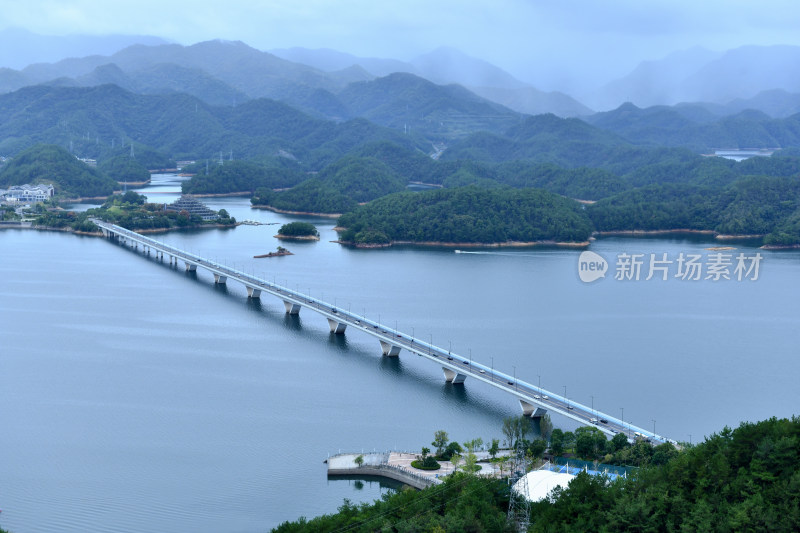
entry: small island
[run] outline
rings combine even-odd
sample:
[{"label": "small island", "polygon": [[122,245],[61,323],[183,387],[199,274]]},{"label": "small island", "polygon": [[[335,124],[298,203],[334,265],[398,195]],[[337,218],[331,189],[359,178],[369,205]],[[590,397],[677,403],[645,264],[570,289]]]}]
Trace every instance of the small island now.
[{"label": "small island", "polygon": [[281,246],[278,246],[276,252],[270,252],[266,254],[256,255],[252,257],[257,258],[262,258],[277,257],[282,256],[295,255],[287,249]]},{"label": "small island", "polygon": [[292,222],[283,225],[278,231],[278,234],[274,236],[279,239],[290,240],[320,240],[318,229],[313,224],[305,222]]}]

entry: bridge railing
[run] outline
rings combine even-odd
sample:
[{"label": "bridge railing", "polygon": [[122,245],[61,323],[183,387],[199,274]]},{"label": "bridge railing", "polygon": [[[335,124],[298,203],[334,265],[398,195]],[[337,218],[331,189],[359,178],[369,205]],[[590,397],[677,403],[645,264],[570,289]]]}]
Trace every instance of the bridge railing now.
[{"label": "bridge railing", "polygon": [[468,362],[469,366],[457,366],[450,360],[440,362],[459,369],[459,371],[508,390],[507,383],[513,385],[513,392],[524,396],[548,409],[560,411],[569,417],[574,418],[568,411],[563,411],[560,406],[542,402],[532,397],[538,394],[577,410],[585,415],[591,414],[596,417],[601,417],[622,428],[632,436],[636,434],[659,441],[666,442],[665,438],[658,435],[548,390],[482,364],[464,356],[429,343],[358,314],[341,309],[327,302],[311,296],[248,274],[232,267],[209,260],[187,251],[160,242],[127,229],[95,219],[90,219],[97,225],[109,231],[123,235],[136,241],[153,247],[176,257],[196,263],[209,269],[236,279],[247,285],[254,286],[272,293],[279,297],[290,298],[303,305],[315,307],[317,311],[330,316],[332,311],[336,308],[336,316],[350,321],[350,325],[356,322],[365,329],[379,329],[380,333],[374,331],[370,333],[380,337],[382,332],[390,336],[395,343],[398,338],[405,341],[404,347],[418,353],[452,358],[460,363]]}]

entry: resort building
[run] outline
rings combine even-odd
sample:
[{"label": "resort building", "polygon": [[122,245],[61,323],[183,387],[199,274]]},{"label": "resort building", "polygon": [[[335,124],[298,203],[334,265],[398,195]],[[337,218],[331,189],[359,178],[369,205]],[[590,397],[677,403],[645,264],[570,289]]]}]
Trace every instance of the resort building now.
[{"label": "resort building", "polygon": [[33,186],[28,184],[17,186],[13,186],[6,190],[0,190],[0,199],[8,203],[29,203],[44,202],[54,196],[54,186],[51,184],[47,185],[41,184]]}]

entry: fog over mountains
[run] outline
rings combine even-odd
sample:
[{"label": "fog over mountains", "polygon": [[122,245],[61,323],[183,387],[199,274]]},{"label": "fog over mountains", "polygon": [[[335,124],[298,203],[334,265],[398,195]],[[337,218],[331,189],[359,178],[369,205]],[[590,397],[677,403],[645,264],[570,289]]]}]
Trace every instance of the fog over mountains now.
[{"label": "fog over mountains", "polygon": [[[10,92],[29,85],[92,86],[111,83],[138,94],[188,93],[214,105],[235,105],[248,99],[264,97],[282,101],[319,117],[338,120],[364,116],[363,105],[344,101],[355,89],[347,89],[352,83],[366,83],[397,73],[406,73],[440,86],[456,84],[473,93],[472,103],[482,105],[486,115],[553,113],[561,117],[587,117],[598,111],[614,110],[628,101],[640,108],[662,105],[689,107],[693,113],[708,112],[708,120],[754,108],[773,118],[782,118],[800,112],[800,46],[746,46],[718,53],[699,47],[673,53],[661,59],[643,62],[626,76],[606,83],[600,88],[571,95],[556,91],[543,92],[491,63],[467,55],[452,48],[442,47],[407,61],[392,58],[360,57],[330,49],[289,48],[260,51],[241,42],[215,40],[184,46],[148,36],[44,36],[17,29],[0,30],[0,92]],[[408,91],[411,77],[393,77],[397,85],[382,83],[382,91]],[[417,101],[418,118],[424,118],[424,106]],[[393,98],[395,104],[405,99],[395,92]],[[400,115],[394,117],[394,122],[411,120]],[[373,114],[386,115],[389,108]],[[408,115],[415,116],[409,103]]]},{"label": "fog over mountains", "polygon": [[21,28],[7,28],[0,31],[0,67],[9,68],[18,70],[35,63],[45,63],[54,62],[71,57],[83,57],[91,55],[109,55],[134,44],[154,45],[165,44],[166,40],[159,37],[139,35],[106,35],[102,36],[88,35],[79,35],[57,36],[40,35]]}]

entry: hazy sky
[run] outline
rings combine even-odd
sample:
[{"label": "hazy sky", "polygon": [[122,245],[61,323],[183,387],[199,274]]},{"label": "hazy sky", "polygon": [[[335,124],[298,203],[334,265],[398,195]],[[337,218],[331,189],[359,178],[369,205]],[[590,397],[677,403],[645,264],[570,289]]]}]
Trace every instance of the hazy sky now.
[{"label": "hazy sky", "polygon": [[673,51],[700,45],[716,51],[748,44],[800,44],[800,4],[793,0],[557,0],[161,0],[0,0],[0,28],[21,27],[37,33],[53,35],[126,33],[154,35],[186,44],[217,38],[242,41],[261,50],[286,47],[332,48],[358,55],[407,59],[440,46],[451,46],[501,66],[523,80],[549,86],[593,77],[603,81],[628,73],[639,61],[660,58]]}]

